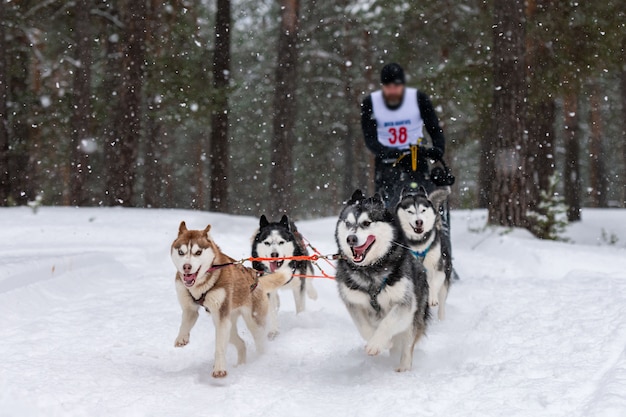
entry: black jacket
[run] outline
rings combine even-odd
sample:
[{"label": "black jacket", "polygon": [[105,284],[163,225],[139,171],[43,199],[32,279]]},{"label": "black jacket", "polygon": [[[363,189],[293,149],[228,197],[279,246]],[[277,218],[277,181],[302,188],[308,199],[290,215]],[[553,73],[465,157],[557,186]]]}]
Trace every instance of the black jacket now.
[{"label": "black jacket", "polygon": [[[445,138],[441,129],[437,115],[428,96],[420,91],[418,91],[417,96],[418,105],[425,128],[432,140],[432,148],[420,150],[418,164],[419,170],[424,171],[428,170],[428,164],[427,159],[440,159],[443,155],[445,151]],[[383,145],[378,141],[377,134],[377,125],[376,120],[373,114],[373,108],[371,95],[368,95],[363,101],[361,105],[361,123],[366,146],[374,153],[376,161],[376,169],[379,169],[385,160],[395,160],[404,152],[395,148],[390,148]],[[406,157],[406,162],[410,162],[410,158]]]}]

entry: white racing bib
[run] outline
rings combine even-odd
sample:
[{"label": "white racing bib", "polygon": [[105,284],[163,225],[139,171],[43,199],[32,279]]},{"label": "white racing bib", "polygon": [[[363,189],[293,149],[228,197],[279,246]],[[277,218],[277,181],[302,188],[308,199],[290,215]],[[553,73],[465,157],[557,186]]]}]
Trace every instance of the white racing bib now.
[{"label": "white racing bib", "polygon": [[419,145],[423,136],[423,127],[424,123],[417,102],[417,89],[413,88],[405,87],[404,95],[402,103],[400,107],[394,110],[389,109],[384,102],[382,91],[376,91],[371,94],[372,99],[373,113],[377,123],[377,134],[378,140],[383,146],[402,149],[408,148],[411,145]]}]

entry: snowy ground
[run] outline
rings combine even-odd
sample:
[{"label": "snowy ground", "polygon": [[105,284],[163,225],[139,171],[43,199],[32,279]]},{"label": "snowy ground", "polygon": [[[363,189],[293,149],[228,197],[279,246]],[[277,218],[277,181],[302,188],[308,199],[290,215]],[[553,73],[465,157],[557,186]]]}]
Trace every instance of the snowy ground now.
[{"label": "snowy ground", "polygon": [[[368,357],[331,280],[315,279],[319,299],[308,303],[307,311],[297,317],[290,294],[282,292],[281,333],[264,354],[257,357],[248,334],[243,334],[250,346],[248,364],[234,368],[235,351],[229,348],[229,378],[218,381],[210,378],[214,341],[211,319],[203,314],[192,334],[191,343],[181,350],[173,347],[180,315],[173,284],[174,269],[169,258],[169,248],[181,219],[194,229],[213,223],[212,234],[225,252],[238,259],[249,256],[250,238],[258,222],[254,218],[177,210],[41,208],[37,215],[27,208],[0,209],[0,416],[17,416],[335,416],[626,416],[626,210],[585,210],[582,223],[569,228],[570,243],[540,242],[524,232],[485,228],[485,211],[453,212],[453,243],[456,269],[463,279],[451,288],[446,322],[432,322],[427,336],[417,347],[412,372],[399,374],[392,371],[397,359],[388,356]],[[336,251],[333,236],[335,218],[299,222],[300,231],[324,254]]]}]

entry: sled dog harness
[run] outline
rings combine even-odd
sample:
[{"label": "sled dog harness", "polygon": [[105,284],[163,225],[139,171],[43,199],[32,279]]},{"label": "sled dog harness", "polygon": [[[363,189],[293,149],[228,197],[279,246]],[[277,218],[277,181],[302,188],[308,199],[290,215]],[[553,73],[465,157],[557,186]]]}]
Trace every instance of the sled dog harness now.
[{"label": "sled dog harness", "polygon": [[370,304],[374,309],[377,313],[381,311],[380,305],[377,300],[377,296],[382,292],[387,283],[387,276],[385,276],[381,284],[381,285],[376,292],[369,292],[370,298]]},{"label": "sled dog harness", "polygon": [[[210,267],[206,274],[209,274],[225,267],[240,264],[236,262],[229,262],[229,263],[214,265]],[[259,278],[266,273],[262,271],[255,270],[255,278],[254,282],[250,286],[250,291],[253,292],[257,287],[259,283]],[[191,295],[195,303],[201,306],[205,303],[206,295],[210,292],[212,288],[210,288],[197,299]],[[289,284],[293,279],[295,272],[295,266],[292,272],[292,276],[284,285]]]},{"label": "sled dog harness", "polygon": [[[235,265],[235,262],[229,262],[229,263],[214,265],[210,267],[206,274],[211,274],[211,273],[228,266]],[[202,307],[206,299],[206,295],[214,288],[212,287],[205,292],[197,299],[191,295],[195,303]],[[254,291],[258,285],[259,281],[259,277],[263,275],[263,273],[255,270],[256,274],[254,282],[250,286],[250,292]],[[208,312],[207,308],[204,309]]]}]

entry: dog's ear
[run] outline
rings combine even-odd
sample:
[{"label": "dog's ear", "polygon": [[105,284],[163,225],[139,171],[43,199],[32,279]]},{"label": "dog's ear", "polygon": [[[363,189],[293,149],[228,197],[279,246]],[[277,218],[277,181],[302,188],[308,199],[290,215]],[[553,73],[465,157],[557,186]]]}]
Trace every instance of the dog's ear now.
[{"label": "dog's ear", "polygon": [[186,226],[186,225],[185,221],[181,221],[180,225],[179,226],[178,236],[182,235],[182,234],[188,230]]},{"label": "dog's ear", "polygon": [[269,225],[269,222],[265,215],[263,213],[260,218],[260,224],[259,222],[260,228],[263,228]]},{"label": "dog's ear", "polygon": [[288,230],[290,230],[290,226],[289,219],[287,215],[283,215],[280,220],[280,224]]},{"label": "dog's ear", "polygon": [[383,198],[382,197],[379,193],[375,193],[373,197],[372,198],[373,203],[380,204],[384,204]]},{"label": "dog's ear", "polygon": [[211,228],[211,227],[210,223],[204,230],[203,232],[203,236],[208,238],[208,235]]},{"label": "dog's ear", "polygon": [[356,189],[358,190],[355,190],[350,199],[347,203],[349,205],[351,205],[361,201],[364,199],[364,196],[361,190],[360,189]]},{"label": "dog's ear", "polygon": [[416,197],[423,197],[427,199],[428,199],[428,193],[424,187],[423,185],[420,185],[416,190],[414,194],[415,194]]},{"label": "dog's ear", "polygon": [[447,197],[451,192],[451,188],[449,186],[445,186],[447,187],[438,188],[432,192],[428,195],[428,199],[430,200],[434,207],[439,208],[440,206]]},{"label": "dog's ear", "polygon": [[401,192],[399,198],[399,202],[403,200],[404,198],[409,196],[413,194],[411,190],[406,187],[402,187]]}]

